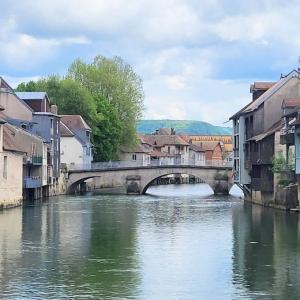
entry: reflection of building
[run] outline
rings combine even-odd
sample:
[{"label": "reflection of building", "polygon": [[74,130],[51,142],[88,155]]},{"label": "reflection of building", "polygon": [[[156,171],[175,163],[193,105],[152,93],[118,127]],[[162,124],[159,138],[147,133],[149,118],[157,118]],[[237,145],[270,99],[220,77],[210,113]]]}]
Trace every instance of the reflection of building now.
[{"label": "reflection of building", "polygon": [[300,292],[299,278],[300,272],[298,267],[299,263],[297,258],[299,233],[299,220],[298,215],[286,215],[276,211],[266,210],[259,206],[253,206],[247,205],[242,207],[240,206],[234,208],[233,213],[233,276],[232,280],[236,288],[244,298],[255,295],[260,299],[265,297],[267,299],[298,299]]},{"label": "reflection of building", "polygon": [[[16,274],[20,268],[20,261],[22,250],[22,209],[17,208],[13,209],[5,210],[5,213],[1,213],[0,220],[0,294],[4,299],[7,292],[16,290]],[[15,299],[19,297],[20,293],[15,296]]]}]

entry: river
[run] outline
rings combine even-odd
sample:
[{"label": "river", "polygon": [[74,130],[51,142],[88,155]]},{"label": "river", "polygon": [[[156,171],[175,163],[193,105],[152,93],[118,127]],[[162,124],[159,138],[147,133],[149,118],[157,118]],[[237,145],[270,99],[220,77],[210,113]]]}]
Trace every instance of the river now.
[{"label": "river", "polygon": [[298,215],[246,204],[238,196],[218,197],[211,195],[208,186],[201,184],[192,185],[158,186],[149,188],[148,195],[138,196],[92,194],[56,197],[17,208],[0,212],[0,298],[7,299],[158,299],[164,300],[183,299],[300,299],[300,225]]}]

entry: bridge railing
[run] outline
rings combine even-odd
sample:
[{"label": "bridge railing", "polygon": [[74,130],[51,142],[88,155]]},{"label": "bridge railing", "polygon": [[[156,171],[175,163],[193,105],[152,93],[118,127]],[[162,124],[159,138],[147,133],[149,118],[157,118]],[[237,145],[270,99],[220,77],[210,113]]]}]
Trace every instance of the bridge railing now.
[{"label": "bridge railing", "polygon": [[196,166],[217,167],[233,167],[233,164],[222,160],[209,160],[197,162],[194,160],[187,160],[183,163],[173,162],[175,163],[170,164],[170,162],[166,162],[154,160],[149,162],[141,160],[137,160],[133,161],[120,161],[98,162],[94,162],[90,164],[71,164],[66,167],[70,170],[87,170],[96,169],[101,170],[110,169],[142,167],[161,166]]}]

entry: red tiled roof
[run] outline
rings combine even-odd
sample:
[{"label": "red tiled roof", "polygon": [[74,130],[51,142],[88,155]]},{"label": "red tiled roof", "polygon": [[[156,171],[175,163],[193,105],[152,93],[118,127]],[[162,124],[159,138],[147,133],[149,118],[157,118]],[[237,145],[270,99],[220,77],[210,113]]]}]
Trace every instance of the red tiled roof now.
[{"label": "red tiled roof", "polygon": [[73,132],[67,127],[67,125],[62,122],[60,122],[60,133],[61,137],[70,137],[74,136]]},{"label": "red tiled roof", "polygon": [[158,150],[153,150],[153,152],[152,150],[150,154],[152,158],[153,157],[174,157],[175,155],[170,154],[166,152],[156,151]]},{"label": "red tiled roof", "polygon": [[139,143],[131,150],[129,149],[123,149],[120,151],[127,153],[150,153],[151,151],[152,150],[143,145]]},{"label": "red tiled roof", "polygon": [[162,147],[166,145],[180,145],[187,146],[190,144],[188,143],[178,135],[144,135],[143,138],[144,141],[149,144],[155,146]]},{"label": "red tiled roof", "polygon": [[250,92],[252,92],[256,90],[267,90],[272,87],[272,86],[276,84],[276,82],[253,82],[255,83],[251,84],[250,88]]},{"label": "red tiled roof", "polygon": [[90,128],[82,117],[83,116],[77,115],[61,115],[61,121],[71,130],[82,129],[91,130],[91,128]]},{"label": "red tiled roof", "polygon": [[287,98],[283,100],[282,104],[282,108],[294,108],[299,107],[300,109],[300,98]]},{"label": "red tiled roof", "polygon": [[202,151],[213,151],[219,144],[221,147],[220,142],[214,141],[193,141],[193,145],[194,144],[199,147]]},{"label": "red tiled roof", "polygon": [[[190,144],[190,149],[196,152],[204,152],[206,151],[198,146],[199,145],[194,144]],[[200,141],[199,143],[201,143]]]}]

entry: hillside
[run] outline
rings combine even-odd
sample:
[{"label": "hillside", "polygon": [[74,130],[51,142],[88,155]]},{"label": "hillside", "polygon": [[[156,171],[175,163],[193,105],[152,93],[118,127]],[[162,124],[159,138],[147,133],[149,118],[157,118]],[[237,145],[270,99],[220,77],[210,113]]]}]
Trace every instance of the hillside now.
[{"label": "hillside", "polygon": [[175,128],[176,133],[180,133],[192,135],[231,135],[232,131],[232,128],[228,127],[215,126],[206,122],[200,121],[175,120],[174,120],[141,120],[138,125],[137,132],[144,134],[148,134],[153,133],[156,129],[164,127],[165,128]]}]

